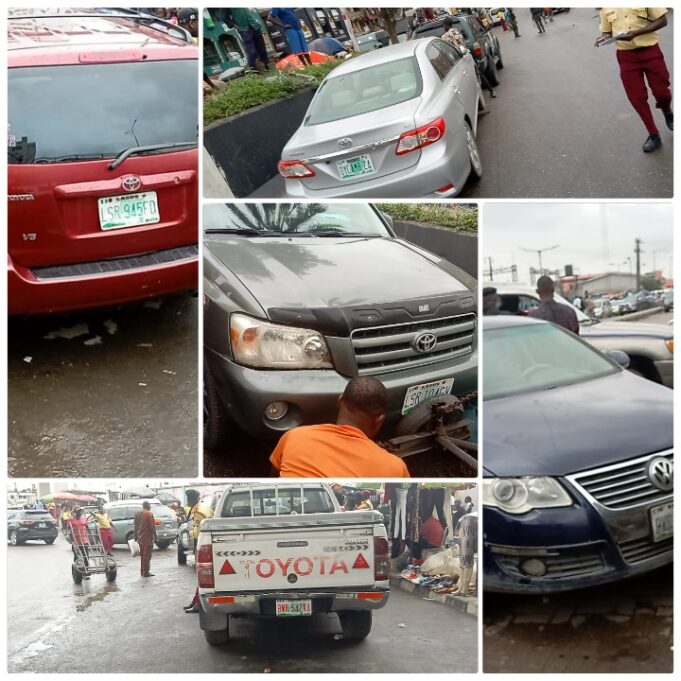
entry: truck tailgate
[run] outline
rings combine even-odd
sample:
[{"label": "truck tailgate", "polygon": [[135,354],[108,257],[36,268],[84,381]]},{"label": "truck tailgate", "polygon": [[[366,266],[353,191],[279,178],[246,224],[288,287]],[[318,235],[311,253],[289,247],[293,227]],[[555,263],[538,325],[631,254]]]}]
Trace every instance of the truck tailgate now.
[{"label": "truck tailgate", "polygon": [[[250,592],[371,587],[374,583],[374,527],[378,514],[361,512],[351,513],[341,513],[321,515],[265,519],[256,518],[214,519],[208,522],[212,539],[212,550],[216,592],[246,593]],[[226,529],[217,528],[218,523]]]}]

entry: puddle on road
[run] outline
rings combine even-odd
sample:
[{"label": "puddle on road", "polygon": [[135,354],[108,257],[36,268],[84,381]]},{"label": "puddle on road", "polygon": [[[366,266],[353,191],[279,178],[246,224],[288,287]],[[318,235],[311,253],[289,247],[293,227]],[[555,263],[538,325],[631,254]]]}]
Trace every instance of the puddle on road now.
[{"label": "puddle on road", "polygon": [[103,588],[93,593],[86,593],[85,591],[78,593],[74,591],[74,595],[78,597],[82,597],[82,600],[76,604],[76,610],[80,612],[84,611],[95,603],[102,602],[110,593],[121,592],[120,588],[114,584],[107,584]]}]

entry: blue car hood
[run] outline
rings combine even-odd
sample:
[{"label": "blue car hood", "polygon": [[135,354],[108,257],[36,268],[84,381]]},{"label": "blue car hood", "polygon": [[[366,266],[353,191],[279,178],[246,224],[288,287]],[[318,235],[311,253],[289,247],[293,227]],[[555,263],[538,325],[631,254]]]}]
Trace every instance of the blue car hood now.
[{"label": "blue car hood", "polygon": [[484,401],[484,425],[483,456],[485,475],[500,476],[545,475],[560,476],[633,458],[673,447],[673,391],[665,387],[622,370],[615,374],[589,381],[548,390]]}]

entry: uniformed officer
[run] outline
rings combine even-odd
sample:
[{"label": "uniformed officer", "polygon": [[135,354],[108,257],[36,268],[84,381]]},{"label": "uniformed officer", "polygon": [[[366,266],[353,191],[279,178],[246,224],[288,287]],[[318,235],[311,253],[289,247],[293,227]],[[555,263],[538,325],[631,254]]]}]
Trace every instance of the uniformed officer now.
[{"label": "uniformed officer", "polygon": [[661,138],[648,102],[648,93],[644,78],[647,80],[656,102],[656,107],[662,111],[668,128],[673,131],[673,113],[671,109],[672,96],[670,88],[670,78],[663,54],[659,46],[658,30],[667,25],[666,8],[600,8],[600,28],[602,35],[594,42],[597,48],[614,35],[618,37],[616,44],[621,78],[627,97],[645,125],[649,135],[643,146],[643,151],[649,153],[661,146]]}]

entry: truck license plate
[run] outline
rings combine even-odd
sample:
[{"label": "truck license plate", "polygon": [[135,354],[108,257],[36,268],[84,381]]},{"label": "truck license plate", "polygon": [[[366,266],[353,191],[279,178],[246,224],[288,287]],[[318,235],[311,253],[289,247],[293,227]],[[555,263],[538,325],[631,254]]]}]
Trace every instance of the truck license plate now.
[{"label": "truck license plate", "polygon": [[157,193],[152,191],[133,194],[98,198],[98,204],[100,227],[103,231],[159,223],[160,215],[158,206]]},{"label": "truck license plate", "polygon": [[364,154],[354,158],[337,161],[337,165],[339,176],[341,180],[350,179],[354,177],[375,173],[375,168],[372,161],[371,156],[367,154]]},{"label": "truck license plate", "polygon": [[673,536],[673,502],[668,502],[650,509],[650,514],[652,533],[654,542],[662,541]]},{"label": "truck license plate", "polygon": [[311,599],[307,599],[303,600],[276,600],[276,616],[286,617],[289,616],[312,616],[312,603]]},{"label": "truck license plate", "polygon": [[454,379],[450,378],[409,387],[407,390],[403,404],[401,414],[405,415],[421,403],[434,397],[450,394],[454,383]]}]

